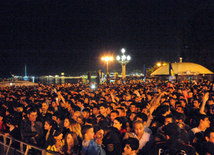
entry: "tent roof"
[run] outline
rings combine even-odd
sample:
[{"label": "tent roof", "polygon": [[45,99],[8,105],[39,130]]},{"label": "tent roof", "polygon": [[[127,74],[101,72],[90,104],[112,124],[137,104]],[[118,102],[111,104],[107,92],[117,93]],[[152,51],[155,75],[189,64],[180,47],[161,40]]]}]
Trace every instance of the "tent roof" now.
[{"label": "tent roof", "polygon": [[[174,73],[175,74],[181,75],[186,74],[190,75],[207,74],[213,74],[213,72],[212,72],[206,68],[201,65],[195,63],[185,62],[180,62],[178,63],[171,63]],[[163,66],[154,71],[151,75],[153,76],[156,75],[169,75],[169,64],[164,66]]]}]

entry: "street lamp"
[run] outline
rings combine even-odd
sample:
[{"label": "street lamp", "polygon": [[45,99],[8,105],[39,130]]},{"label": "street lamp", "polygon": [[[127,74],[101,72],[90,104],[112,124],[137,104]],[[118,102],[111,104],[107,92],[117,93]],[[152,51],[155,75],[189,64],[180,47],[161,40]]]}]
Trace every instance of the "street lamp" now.
[{"label": "street lamp", "polygon": [[119,54],[116,58],[116,59],[122,66],[122,78],[123,80],[126,76],[126,64],[129,63],[130,59],[131,61],[131,57],[129,55],[127,56],[123,53],[125,53],[125,49],[123,47],[121,50],[122,54],[120,57]]},{"label": "street lamp", "polygon": [[102,60],[106,61],[107,65],[107,74],[108,72],[108,61],[112,61],[113,59],[113,57],[102,57]]}]

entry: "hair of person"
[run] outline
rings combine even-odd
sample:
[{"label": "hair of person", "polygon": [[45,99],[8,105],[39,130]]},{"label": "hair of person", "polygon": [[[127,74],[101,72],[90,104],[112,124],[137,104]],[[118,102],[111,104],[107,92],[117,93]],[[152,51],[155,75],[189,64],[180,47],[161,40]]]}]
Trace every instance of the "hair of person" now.
[{"label": "hair of person", "polygon": [[147,122],[148,118],[148,116],[144,113],[137,113],[136,118],[138,117],[142,119],[143,122]]},{"label": "hair of person", "polygon": [[135,128],[135,124],[140,124],[144,125],[143,122],[144,121],[139,120],[135,120],[133,123],[133,128]]},{"label": "hair of person", "polygon": [[58,112],[56,112],[52,115],[55,116],[57,117],[58,120],[58,117],[61,121],[62,119],[62,115]]},{"label": "hair of person", "polygon": [[63,133],[63,130],[59,128],[56,128],[53,132],[53,137],[57,137],[58,136],[62,133]]},{"label": "hair of person", "polygon": [[100,103],[100,107],[104,107],[105,109],[109,107],[108,106],[106,103],[102,103],[101,105]]},{"label": "hair of person", "polygon": [[110,126],[110,122],[107,120],[100,120],[99,123],[100,128],[104,129],[105,130]]},{"label": "hair of person", "polygon": [[204,120],[205,118],[209,118],[209,116],[203,114],[199,114],[196,116],[196,120],[199,126],[200,122],[200,120]]},{"label": "hair of person", "polygon": [[37,109],[35,108],[31,108],[27,111],[27,115],[28,113],[29,115],[33,112],[37,112]]},{"label": "hair of person", "polygon": [[125,112],[125,109],[123,107],[119,107],[118,109],[117,107],[117,111],[119,109],[120,110],[124,112]]},{"label": "hair of person", "polygon": [[46,119],[45,122],[46,122],[51,126],[53,127],[51,128],[56,128],[57,126],[57,124],[54,120],[50,119]]},{"label": "hair of person", "polygon": [[89,117],[91,118],[86,119],[85,122],[86,123],[92,124],[94,126],[96,124],[96,120],[97,119],[93,118]]},{"label": "hair of person", "polygon": [[181,135],[181,130],[179,126],[175,123],[169,123],[169,124],[164,127],[163,126],[163,130],[166,136],[167,134],[170,138],[171,139],[179,139]]},{"label": "hair of person", "polygon": [[117,120],[121,125],[122,123],[122,127],[120,128],[125,129],[126,129],[126,122],[124,118],[125,117],[116,117],[115,120]]},{"label": "hair of person", "polygon": [[103,130],[103,128],[97,124],[97,125],[94,126],[94,133],[97,134],[95,133],[101,130]]},{"label": "hair of person", "polygon": [[119,112],[116,110],[112,110],[111,113],[117,113],[115,114],[119,115]]},{"label": "hair of person", "polygon": [[100,110],[100,106],[98,105],[94,105],[93,108],[97,108],[95,109]]},{"label": "hair of person", "polygon": [[93,127],[89,125],[85,125],[82,127],[82,131],[81,132],[83,136],[83,140],[85,137],[85,135],[91,127],[92,129]]},{"label": "hair of person", "polygon": [[206,129],[204,133],[204,137],[206,137],[210,138],[210,133],[213,132],[214,134],[214,127],[210,127]]},{"label": "hair of person", "polygon": [[185,114],[177,112],[176,111],[174,115],[176,120],[182,120],[182,122],[184,122],[186,118]]},{"label": "hair of person", "polygon": [[89,108],[85,108],[81,111],[83,112],[87,112],[90,113],[90,109]]},{"label": "hair of person", "polygon": [[165,114],[170,108],[168,105],[161,105],[163,106],[159,106],[157,109],[159,115]]},{"label": "hair of person", "polygon": [[138,150],[139,146],[139,140],[135,138],[130,138],[132,137],[129,138],[124,140],[124,145],[128,144],[132,149],[133,150]]},{"label": "hair of person", "polygon": [[79,123],[75,121],[72,121],[69,129],[70,129],[71,132],[75,132],[77,135],[78,136],[81,138],[82,138],[81,127]]},{"label": "hair of person", "polygon": [[172,122],[175,123],[176,123],[176,120],[174,115],[170,114],[169,114],[165,116],[165,120],[167,118],[172,118]]},{"label": "hair of person", "polygon": [[62,149],[64,153],[67,153],[68,151],[68,147],[67,138],[69,134],[72,136],[74,142],[69,151],[70,153],[74,153],[74,154],[78,153],[79,149],[80,142],[79,141],[76,133],[74,132],[70,132],[70,130],[67,134],[66,132],[65,139],[65,144]]},{"label": "hair of person", "polygon": [[152,143],[154,143],[166,141],[166,136],[165,135],[161,133],[158,133],[154,135],[152,139]]}]

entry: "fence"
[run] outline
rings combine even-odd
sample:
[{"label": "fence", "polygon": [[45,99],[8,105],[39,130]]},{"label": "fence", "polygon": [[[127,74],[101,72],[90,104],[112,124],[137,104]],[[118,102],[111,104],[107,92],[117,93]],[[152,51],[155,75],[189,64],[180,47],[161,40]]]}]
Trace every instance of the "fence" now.
[{"label": "fence", "polygon": [[21,141],[15,139],[11,137],[5,136],[4,134],[0,134],[0,155],[59,155],[58,153],[50,152],[44,149],[31,145]]}]

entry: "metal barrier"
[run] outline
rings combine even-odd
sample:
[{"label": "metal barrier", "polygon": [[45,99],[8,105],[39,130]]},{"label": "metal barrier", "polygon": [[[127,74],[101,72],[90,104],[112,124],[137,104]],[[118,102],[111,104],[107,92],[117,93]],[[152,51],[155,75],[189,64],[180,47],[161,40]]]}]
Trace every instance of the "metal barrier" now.
[{"label": "metal barrier", "polygon": [[51,152],[41,148],[31,145],[21,141],[15,139],[11,137],[5,136],[4,134],[0,134],[0,155],[28,155],[28,154],[32,155],[36,154],[37,155],[59,155],[59,153]]}]

